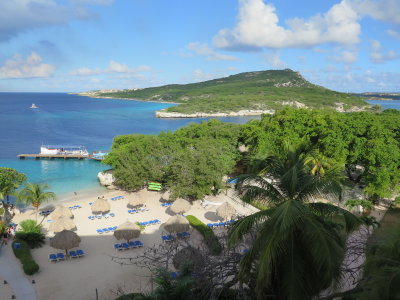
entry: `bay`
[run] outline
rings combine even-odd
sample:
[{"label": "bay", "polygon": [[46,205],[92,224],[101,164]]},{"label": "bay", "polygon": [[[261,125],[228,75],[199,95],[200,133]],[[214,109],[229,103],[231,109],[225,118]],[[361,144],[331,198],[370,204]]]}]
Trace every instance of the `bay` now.
[{"label": "bay", "polygon": [[[110,149],[114,136],[118,135],[138,133],[147,134],[154,134],[168,130],[173,131],[192,122],[198,123],[209,118],[189,119],[160,119],[155,117],[155,111],[172,105],[173,104],[109,99],[98,99],[63,93],[0,93],[0,166],[13,168],[26,174],[30,182],[41,183],[47,183],[60,199],[71,196],[78,192],[96,189],[100,191],[102,187],[98,184],[97,173],[110,167],[93,160],[64,160],[56,159],[52,160],[18,159],[17,154],[39,153],[41,144],[64,145],[84,145],[89,152],[97,150],[106,150]],[[217,119],[228,122],[245,123],[250,119],[255,117],[229,117]],[[38,109],[31,109],[32,102],[36,105]]]}]

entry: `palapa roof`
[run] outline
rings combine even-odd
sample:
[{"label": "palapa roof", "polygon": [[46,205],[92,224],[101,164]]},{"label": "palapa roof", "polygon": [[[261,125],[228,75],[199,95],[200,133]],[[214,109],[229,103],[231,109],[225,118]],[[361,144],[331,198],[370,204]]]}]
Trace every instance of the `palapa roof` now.
[{"label": "palapa roof", "polygon": [[118,226],[118,227],[114,232],[114,236],[115,236],[117,240],[123,239],[128,241],[135,238],[138,238],[141,232],[141,228],[136,224],[128,221]]},{"label": "palapa roof", "polygon": [[53,220],[58,218],[63,217],[72,218],[73,216],[73,215],[70,209],[64,206],[60,205],[61,206],[57,206],[54,211],[50,214],[50,216]]},{"label": "palapa roof", "polygon": [[146,202],[146,199],[144,197],[137,194],[134,194],[129,196],[128,205],[134,207],[142,205]]},{"label": "palapa roof", "polygon": [[105,213],[110,211],[110,205],[108,201],[105,199],[102,198],[98,199],[93,203],[91,207],[92,213]]},{"label": "palapa roof", "polygon": [[166,223],[164,225],[165,230],[166,230],[171,233],[182,232],[188,231],[190,229],[190,225],[188,220],[184,217],[180,215],[177,215],[170,217]]},{"label": "palapa roof", "polygon": [[58,217],[60,218],[53,219],[52,222],[49,227],[49,230],[55,232],[60,232],[64,230],[75,230],[76,228],[76,226],[72,219],[71,219],[67,217]]},{"label": "palapa roof", "polygon": [[81,239],[75,232],[68,230],[64,230],[60,232],[59,232],[54,236],[50,242],[50,246],[57,249],[67,250],[73,248],[78,247],[81,241]]},{"label": "palapa roof", "polygon": [[184,213],[190,210],[191,206],[190,202],[181,198],[178,198],[170,207],[170,209],[173,213],[178,214]]},{"label": "palapa roof", "polygon": [[224,219],[230,218],[236,214],[236,210],[232,205],[227,202],[225,202],[220,206],[218,207],[216,212],[217,216],[218,216]]}]

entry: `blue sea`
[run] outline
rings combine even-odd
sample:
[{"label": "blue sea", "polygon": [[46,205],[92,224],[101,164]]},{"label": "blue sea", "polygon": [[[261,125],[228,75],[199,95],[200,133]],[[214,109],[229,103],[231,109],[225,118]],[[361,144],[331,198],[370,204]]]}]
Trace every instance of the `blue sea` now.
[{"label": "blue sea", "polygon": [[[110,150],[113,138],[117,135],[137,133],[148,134],[156,134],[161,131],[174,130],[191,122],[199,122],[207,119],[160,119],[155,117],[155,111],[164,108],[171,106],[171,104],[109,99],[98,99],[63,93],[0,93],[0,167],[10,167],[26,174],[30,182],[39,183],[48,183],[59,199],[72,197],[75,192],[82,192],[90,190],[103,190],[97,180],[97,173],[110,167],[93,160],[70,160],[56,159],[52,160],[18,159],[17,154],[39,153],[41,144],[62,145],[84,145],[89,152],[97,150]],[[244,123],[248,121],[250,117],[218,118],[226,122]],[[30,109],[31,104],[36,103],[37,109]]]}]

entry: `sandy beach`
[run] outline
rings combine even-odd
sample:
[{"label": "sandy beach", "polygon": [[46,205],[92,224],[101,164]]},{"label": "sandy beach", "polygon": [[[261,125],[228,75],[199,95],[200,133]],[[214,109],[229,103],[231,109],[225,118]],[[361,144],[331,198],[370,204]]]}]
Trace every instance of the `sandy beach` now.
[{"label": "sandy beach", "polygon": [[[51,221],[51,215],[45,218],[42,223],[46,237],[46,244],[41,248],[32,250],[32,255],[40,267],[39,273],[28,277],[35,280],[35,288],[37,292],[38,299],[43,300],[51,299],[66,300],[95,299],[96,288],[100,299],[116,299],[116,290],[121,289],[127,292],[150,290],[150,272],[146,269],[142,269],[134,265],[121,265],[113,261],[111,257],[134,257],[146,248],[162,243],[161,235],[167,233],[163,228],[163,224],[173,215],[168,208],[162,207],[160,201],[161,193],[143,190],[138,192],[140,196],[145,198],[148,211],[134,214],[128,214],[127,200],[134,195],[120,191],[109,191],[99,194],[93,194],[77,195],[74,200],[61,202],[64,206],[80,205],[82,208],[72,210],[74,216],[73,220],[77,228],[76,232],[81,238],[80,248],[86,253],[85,257],[56,262],[50,262],[47,256],[51,253],[64,252],[50,247],[49,238],[55,235],[48,230]],[[115,250],[113,246],[117,241],[112,233],[97,234],[96,229],[119,225],[127,221],[136,222],[148,221],[158,218],[162,224],[147,226],[138,239],[144,244],[144,248],[139,248],[121,251]],[[194,201],[191,210],[187,213],[195,216],[205,223],[220,221],[215,212],[219,203],[228,202],[234,206],[238,213],[246,215],[258,210],[251,206],[244,205],[222,193],[216,197],[206,197],[208,205],[204,209],[200,200]],[[118,196],[124,196],[124,199],[109,201],[111,208],[110,212],[114,213],[115,217],[91,220],[87,217],[92,215],[89,202],[94,202],[97,198],[103,196],[108,199]],[[17,224],[25,219],[35,219],[35,211],[30,209],[20,214],[16,214],[13,220]],[[202,241],[202,237],[197,231],[193,230],[190,239],[190,243],[197,244]],[[48,204],[58,205],[60,201]],[[220,232],[225,229],[215,229]],[[37,219],[40,223],[42,217]]]}]

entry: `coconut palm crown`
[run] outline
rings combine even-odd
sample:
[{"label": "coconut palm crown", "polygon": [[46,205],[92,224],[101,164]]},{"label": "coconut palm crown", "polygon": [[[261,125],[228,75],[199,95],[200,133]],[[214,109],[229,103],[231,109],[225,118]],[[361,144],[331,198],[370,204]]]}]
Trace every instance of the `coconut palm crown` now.
[{"label": "coconut palm crown", "polygon": [[244,201],[249,202],[256,200],[268,205],[269,209],[260,211],[244,218],[237,222],[230,233],[229,245],[233,245],[241,241],[245,235],[253,235],[254,241],[248,252],[244,256],[241,261],[239,275],[242,281],[255,284],[255,290],[259,299],[264,299],[271,296],[277,299],[310,299],[339,279],[341,274],[340,268],[344,257],[346,233],[350,232],[358,227],[360,220],[349,212],[333,204],[311,202],[316,196],[327,195],[338,197],[341,192],[341,185],[337,170],[327,170],[317,176],[311,171],[307,151],[304,146],[293,147],[287,144],[279,156],[270,156],[257,164],[257,170],[251,174],[239,176],[237,188]]},{"label": "coconut palm crown", "polygon": [[46,184],[39,184],[27,183],[25,187],[22,190],[18,192],[17,199],[17,203],[22,203],[26,205],[32,205],[36,210],[36,220],[38,213],[39,207],[41,204],[50,200],[54,200],[56,196],[55,193],[45,191],[50,187]]}]

